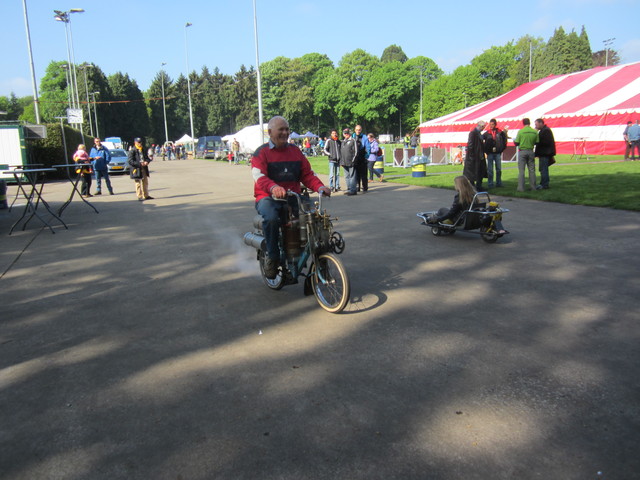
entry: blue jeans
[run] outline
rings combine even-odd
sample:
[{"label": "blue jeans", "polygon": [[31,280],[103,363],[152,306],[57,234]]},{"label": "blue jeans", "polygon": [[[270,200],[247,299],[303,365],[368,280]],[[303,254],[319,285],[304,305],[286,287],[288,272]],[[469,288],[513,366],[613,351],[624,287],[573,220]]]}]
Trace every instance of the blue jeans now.
[{"label": "blue jeans", "polygon": [[343,166],[345,173],[345,178],[347,190],[352,193],[357,193],[357,182],[356,169],[355,165],[349,167]]},{"label": "blue jeans", "polygon": [[280,248],[278,243],[279,235],[279,231],[282,219],[286,217],[288,204],[292,207],[293,215],[297,216],[298,205],[296,197],[288,197],[287,201],[279,201],[275,200],[271,197],[265,197],[256,203],[255,207],[257,211],[263,218],[262,230],[266,241],[266,248],[268,256],[273,260],[280,261]]},{"label": "blue jeans", "polygon": [[550,157],[546,156],[539,156],[539,169],[541,178],[540,181],[540,185],[544,188],[549,188],[549,161]]},{"label": "blue jeans", "polygon": [[340,189],[340,168],[339,163],[329,162],[329,187],[332,189]]},{"label": "blue jeans", "polygon": [[494,186],[494,165],[495,163],[496,180],[496,184],[498,187],[502,186],[501,177],[501,172],[502,168],[501,163],[501,153],[487,153],[487,162],[488,184],[489,188]]},{"label": "blue jeans", "polygon": [[99,193],[101,192],[101,182],[102,178],[104,178],[107,188],[110,193],[113,192],[113,191],[110,180],[108,170],[95,170],[96,186],[96,192]]}]

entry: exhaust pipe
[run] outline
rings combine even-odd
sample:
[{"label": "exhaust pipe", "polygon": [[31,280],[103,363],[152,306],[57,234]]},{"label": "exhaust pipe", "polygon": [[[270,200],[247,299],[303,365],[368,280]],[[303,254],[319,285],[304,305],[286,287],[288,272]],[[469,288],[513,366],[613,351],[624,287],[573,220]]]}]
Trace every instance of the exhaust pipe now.
[{"label": "exhaust pipe", "polygon": [[246,232],[243,238],[244,242],[246,245],[254,247],[255,249],[265,251],[266,249],[266,242],[264,236],[250,232]]}]

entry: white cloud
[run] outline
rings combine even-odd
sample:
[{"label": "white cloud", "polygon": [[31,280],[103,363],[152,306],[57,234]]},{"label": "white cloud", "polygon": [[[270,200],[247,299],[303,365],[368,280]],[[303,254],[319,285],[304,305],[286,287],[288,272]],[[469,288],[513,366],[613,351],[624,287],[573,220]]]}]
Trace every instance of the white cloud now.
[{"label": "white cloud", "polygon": [[9,97],[12,92],[18,97],[21,97],[29,95],[32,95],[31,83],[29,79],[21,77],[16,77],[6,80],[0,82],[0,95]]}]

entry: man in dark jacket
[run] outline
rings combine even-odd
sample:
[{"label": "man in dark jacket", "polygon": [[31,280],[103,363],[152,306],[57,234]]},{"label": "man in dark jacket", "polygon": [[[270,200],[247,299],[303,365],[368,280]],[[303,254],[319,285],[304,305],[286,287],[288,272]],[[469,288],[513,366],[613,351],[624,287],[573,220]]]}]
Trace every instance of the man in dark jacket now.
[{"label": "man in dark jacket", "polygon": [[[483,135],[484,146],[484,150],[486,154],[487,161],[488,183],[488,187],[491,188],[495,186],[502,187],[501,176],[501,162],[502,152],[506,149],[507,137],[506,132],[497,127],[497,121],[494,119],[490,119],[489,126]],[[496,182],[494,186],[494,165],[496,174]]]},{"label": "man in dark jacket", "polygon": [[486,122],[481,120],[469,134],[464,165],[463,174],[478,191],[482,191],[482,186],[483,178],[487,178],[487,166],[485,158],[484,147],[482,136],[482,132],[485,128]]},{"label": "man in dark jacket", "polygon": [[556,148],[553,133],[549,127],[545,125],[544,120],[540,118],[535,120],[535,126],[538,131],[539,141],[536,145],[535,150],[535,154],[539,159],[539,169],[541,177],[540,183],[535,189],[549,189],[549,168],[550,164],[555,163]]},{"label": "man in dark jacket", "polygon": [[96,180],[96,190],[95,195],[101,195],[101,180],[104,178],[108,190],[111,195],[114,194],[110,180],[108,170],[108,166],[111,158],[109,150],[102,144],[100,138],[94,138],[94,146],[91,150],[89,155],[92,161]]},{"label": "man in dark jacket", "polygon": [[341,190],[340,185],[340,153],[341,141],[339,140],[337,130],[332,130],[330,139],[327,140],[324,146],[324,152],[329,158],[329,186],[332,192],[335,192]]},{"label": "man in dark jacket", "polygon": [[343,131],[343,136],[344,138],[341,143],[340,158],[340,164],[345,171],[345,178],[347,190],[344,195],[357,195],[356,161],[358,150],[355,140],[351,136],[350,128],[345,128]]},{"label": "man in dark jacket", "polygon": [[151,161],[142,143],[142,139],[138,137],[134,139],[134,146],[128,153],[128,163],[130,167],[130,177],[135,180],[136,188],[136,194],[138,198],[138,201],[153,199],[148,192],[148,183],[149,171],[148,166]]}]

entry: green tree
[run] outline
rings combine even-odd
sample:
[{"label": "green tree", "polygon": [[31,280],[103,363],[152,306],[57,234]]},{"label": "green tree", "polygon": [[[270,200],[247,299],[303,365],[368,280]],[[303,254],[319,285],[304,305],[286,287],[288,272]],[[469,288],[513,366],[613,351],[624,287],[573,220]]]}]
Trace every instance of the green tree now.
[{"label": "green tree", "polygon": [[592,57],[593,65],[594,67],[603,66],[611,66],[620,64],[620,59],[619,52],[610,49],[608,50],[602,50],[593,52]]},{"label": "green tree", "polygon": [[257,85],[255,71],[253,67],[247,68],[242,64],[240,70],[236,73],[231,94],[232,102],[230,106],[229,113],[231,113],[234,125],[236,131],[247,126],[258,124]]},{"label": "green tree", "polygon": [[261,66],[262,94],[263,106],[265,118],[269,118],[275,115],[282,115],[283,110],[282,101],[285,92],[284,79],[285,72],[290,68],[291,59],[283,56],[278,56],[272,60],[262,63]]},{"label": "green tree", "polygon": [[[148,111],[150,125],[149,126],[149,138],[146,143],[164,144],[165,141],[172,141],[176,132],[173,128],[174,124],[173,94],[172,81],[165,71],[161,70],[156,75],[145,95]],[[165,110],[166,112],[166,118],[167,132],[165,132]],[[164,91],[165,106],[163,108],[163,85]]]},{"label": "green tree", "polygon": [[23,106],[13,92],[12,92],[9,97],[4,96],[0,96],[0,110],[6,112],[6,115],[1,116],[3,120],[18,120],[20,116],[23,112],[24,108]]},{"label": "green tree", "polygon": [[39,97],[40,103],[40,112],[42,121],[46,123],[55,123],[58,121],[55,117],[66,116],[66,110],[69,106],[70,90],[68,90],[67,77],[62,66],[67,64],[63,61],[51,61],[47,67],[44,75],[40,81],[40,93]]},{"label": "green tree", "polygon": [[584,24],[580,34],[576,53],[578,56],[578,70],[586,70],[594,67],[594,65],[592,52],[589,39]]},{"label": "green tree", "polygon": [[[515,61],[508,69],[508,76],[503,83],[506,91],[513,89],[525,83],[529,82],[529,68],[536,64],[538,58],[543,54],[546,44],[543,39],[539,37],[535,38],[529,35],[525,35],[519,39],[515,44]],[[532,69],[532,80],[538,79],[533,76],[533,67]]]},{"label": "green tree", "polygon": [[408,58],[400,46],[394,44],[385,48],[381,57],[381,63],[387,63],[397,61],[401,63],[407,62]]},{"label": "green tree", "polygon": [[[92,94],[87,101],[87,93],[99,92],[96,96],[96,102],[112,99],[109,83],[103,71],[97,65],[83,63],[77,66],[78,90],[80,105],[83,111],[83,130],[86,135],[90,135],[91,127],[93,127],[94,135],[96,131],[102,134],[107,133],[106,128],[113,117],[107,104],[89,104],[94,99]],[[94,124],[96,113],[92,111],[95,107],[98,111],[97,115],[99,124],[98,129]]]},{"label": "green tree", "polygon": [[506,84],[509,77],[509,71],[517,61],[518,51],[517,47],[512,42],[508,42],[505,46],[493,46],[471,60],[471,65],[477,67],[486,89],[495,92],[493,96],[497,96],[507,91],[508,87]]},{"label": "green tree", "polygon": [[[145,137],[149,135],[149,118],[142,91],[140,90],[136,81],[130,78],[128,74],[118,72],[108,77],[108,82],[110,97],[105,98],[106,94],[101,96],[105,100],[113,100],[115,103],[108,104],[109,114],[105,120],[105,122],[99,130],[110,136],[118,136],[130,140],[138,136]],[[106,116],[99,114],[99,118]]]}]

